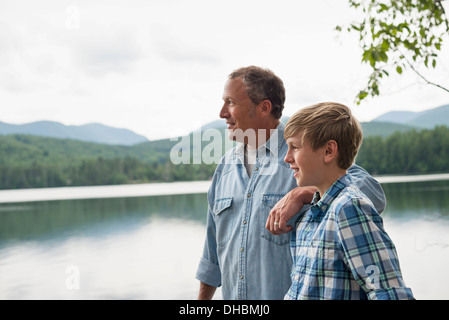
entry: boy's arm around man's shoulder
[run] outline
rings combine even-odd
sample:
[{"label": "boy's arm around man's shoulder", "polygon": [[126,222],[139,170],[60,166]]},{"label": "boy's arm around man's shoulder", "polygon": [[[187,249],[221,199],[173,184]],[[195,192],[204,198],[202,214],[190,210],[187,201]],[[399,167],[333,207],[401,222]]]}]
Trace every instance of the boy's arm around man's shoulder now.
[{"label": "boy's arm around man's shoulder", "polygon": [[[266,223],[266,227],[272,234],[279,235],[288,232],[292,230],[292,226],[288,226],[286,222],[303,209],[304,205],[310,203],[316,190],[316,187],[297,187],[289,192],[285,197],[281,199],[271,211]],[[370,175],[366,170],[355,164],[348,169],[348,173],[355,184],[371,201],[379,213],[383,212],[386,206],[386,198],[383,190],[379,182]],[[275,222],[280,224],[276,225],[275,226]]]},{"label": "boy's arm around man's shoulder", "polygon": [[270,212],[266,222],[266,227],[273,235],[278,235],[292,231],[294,226],[286,225],[291,218],[298,214],[300,215],[305,212],[308,204],[310,204],[317,189],[316,187],[297,187],[289,192],[276,204]]}]

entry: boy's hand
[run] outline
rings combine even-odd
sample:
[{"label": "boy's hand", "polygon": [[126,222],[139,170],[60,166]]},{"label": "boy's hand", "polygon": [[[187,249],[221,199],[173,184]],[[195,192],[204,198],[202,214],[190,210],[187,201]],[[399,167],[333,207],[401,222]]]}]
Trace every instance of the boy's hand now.
[{"label": "boy's hand", "polygon": [[304,204],[310,204],[317,189],[316,187],[297,187],[288,193],[274,206],[269,215],[266,223],[266,227],[272,234],[276,235],[280,235],[284,233],[290,232],[293,228],[291,225],[287,225],[287,222],[296,214],[301,210]]}]

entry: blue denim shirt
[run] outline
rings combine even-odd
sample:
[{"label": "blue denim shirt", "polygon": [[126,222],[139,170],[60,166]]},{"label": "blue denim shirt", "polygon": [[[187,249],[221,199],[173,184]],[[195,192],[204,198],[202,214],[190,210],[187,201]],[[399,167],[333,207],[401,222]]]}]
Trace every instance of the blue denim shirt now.
[{"label": "blue denim shirt", "polygon": [[[289,246],[291,234],[272,235],[265,227],[269,212],[284,195],[297,186],[291,169],[283,160],[286,154],[288,147],[283,137],[285,127],[281,122],[267,142],[258,149],[257,158],[250,178],[247,173],[244,164],[244,153],[243,145],[239,145],[227,152],[217,166],[208,195],[208,211],[205,242],[196,277],[201,282],[217,287],[222,286],[223,299],[241,299],[258,300],[263,299],[278,300],[283,299],[291,284],[290,275],[292,264],[292,259]],[[381,213],[385,207],[385,196],[379,183],[360,167],[354,165],[348,171],[357,185],[371,200]],[[298,216],[306,211],[309,206],[305,206],[289,223],[293,225]]]}]

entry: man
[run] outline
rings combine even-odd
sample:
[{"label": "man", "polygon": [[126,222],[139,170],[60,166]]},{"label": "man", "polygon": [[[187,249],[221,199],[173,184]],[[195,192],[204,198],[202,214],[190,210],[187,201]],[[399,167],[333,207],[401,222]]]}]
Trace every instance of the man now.
[{"label": "man", "polygon": [[[217,166],[208,195],[207,233],[203,253],[196,276],[200,283],[199,299],[212,299],[217,287],[222,286],[222,295],[224,299],[283,299],[291,284],[290,277],[292,261],[289,244],[291,234],[284,232],[291,229],[287,220],[301,209],[304,203],[310,203],[316,188],[298,188],[288,165],[283,161],[288,148],[283,137],[284,126],[280,121],[285,100],[285,91],[282,80],[269,70],[252,66],[239,69],[230,74],[223,93],[224,104],[220,112],[220,117],[226,120],[230,133],[228,137],[240,143],[225,154]],[[352,166],[348,171],[360,188],[372,201],[380,212],[384,210],[385,198],[382,188],[368,173],[358,166]],[[275,225],[273,234],[265,228],[268,220]]]}]

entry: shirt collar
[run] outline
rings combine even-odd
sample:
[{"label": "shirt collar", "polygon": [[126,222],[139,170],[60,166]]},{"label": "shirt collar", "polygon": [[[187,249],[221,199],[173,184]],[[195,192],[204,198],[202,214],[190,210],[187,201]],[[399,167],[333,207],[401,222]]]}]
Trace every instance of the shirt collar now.
[{"label": "shirt collar", "polygon": [[314,196],[312,202],[311,211],[312,215],[312,219],[316,220],[320,220],[326,214],[328,209],[337,196],[339,195],[341,191],[351,183],[351,179],[349,174],[346,174],[333,183],[333,184],[325,193],[321,199],[318,190]]},{"label": "shirt collar", "polygon": [[[258,156],[267,154],[268,151],[276,155],[279,153],[283,143],[285,143],[284,137],[284,133],[285,125],[280,121],[277,127],[271,132],[270,137],[267,142],[258,148],[257,151]],[[239,143],[234,150],[234,158],[241,159],[243,162],[245,144]]]}]

